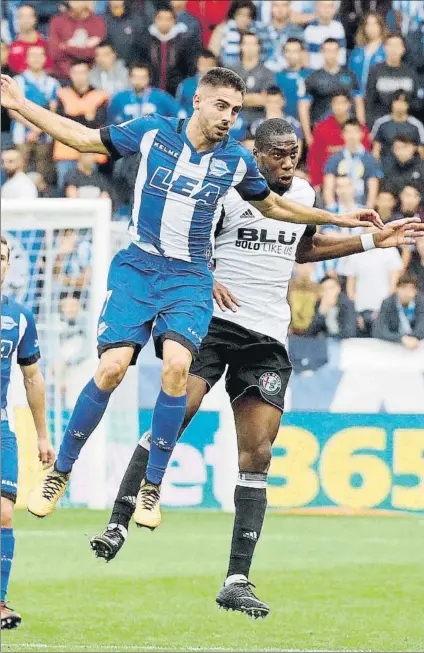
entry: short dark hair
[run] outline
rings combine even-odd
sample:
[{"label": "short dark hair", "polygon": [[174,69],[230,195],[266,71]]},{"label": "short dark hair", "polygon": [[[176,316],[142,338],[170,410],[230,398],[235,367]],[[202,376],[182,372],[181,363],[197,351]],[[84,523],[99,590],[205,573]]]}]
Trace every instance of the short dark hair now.
[{"label": "short dark hair", "polygon": [[340,47],[340,43],[339,42],[336,38],[332,37],[328,37],[330,38],[325,39],[321,45],[321,49],[322,48],[327,44],[335,44]]},{"label": "short dark hair", "polygon": [[393,102],[402,98],[409,104],[409,97],[407,92],[401,89],[399,89],[392,95],[391,105],[393,105]]},{"label": "short dark hair", "polygon": [[333,93],[332,98],[331,96],[331,101],[336,97],[344,97],[350,101],[351,103],[351,96],[347,89],[340,88],[340,89]]},{"label": "short dark hair", "polygon": [[283,91],[277,86],[275,85],[270,87],[266,90],[266,94],[269,96],[274,96],[278,95],[284,98],[285,97]]},{"label": "short dark hair", "polygon": [[203,48],[198,52],[197,56],[197,60],[200,58],[215,59],[213,60],[217,61],[217,57],[216,56],[212,51],[208,49]]},{"label": "short dark hair", "polygon": [[418,183],[414,182],[409,182],[404,185],[399,194],[400,195],[405,189],[406,188],[411,188],[417,192],[420,197],[422,197],[423,193],[422,189]]},{"label": "short dark hair", "polygon": [[280,136],[288,134],[292,135],[296,135],[295,131],[291,123],[284,119],[280,118],[273,118],[264,121],[258,128],[256,132],[254,145],[257,150],[263,152],[269,148],[270,144],[270,140],[274,135]]},{"label": "short dark hair", "polygon": [[170,13],[175,19],[175,14],[171,6],[159,6],[157,10],[156,11],[155,16],[156,18],[158,14],[162,12]]},{"label": "short dark hair", "polygon": [[405,133],[400,133],[395,136],[393,140],[393,144],[397,141],[406,144],[412,144],[416,146],[417,142],[415,138],[409,134]]},{"label": "short dark hair", "polygon": [[7,248],[7,259],[9,262],[10,254],[10,248],[8,242],[6,238],[2,233],[1,236],[1,244],[5,245]]},{"label": "short dark hair", "polygon": [[150,78],[151,76],[151,67],[149,63],[139,61],[141,62],[133,63],[129,68],[129,72],[130,76],[132,72],[135,69],[144,69],[148,71]]},{"label": "short dark hair", "polygon": [[362,127],[359,121],[355,118],[349,118],[343,125],[342,130],[344,130],[346,126],[355,126],[362,130]]},{"label": "short dark hair", "polygon": [[87,61],[80,59],[72,59],[70,66],[71,68],[76,66],[79,65],[84,65],[88,67],[88,69],[90,69],[90,65]]},{"label": "short dark hair", "polygon": [[222,86],[232,88],[240,92],[244,95],[246,92],[246,87],[245,83],[239,75],[230,69],[222,67],[214,67],[202,75],[202,76],[199,82],[199,86],[208,86],[217,87]]},{"label": "short dark hair", "polygon": [[401,33],[399,32],[390,32],[386,37],[384,41],[384,43],[393,38],[397,38],[401,40],[405,46],[405,42],[403,37]]},{"label": "short dark hair", "polygon": [[301,49],[303,49],[305,48],[303,40],[299,38],[295,37],[291,37],[287,39],[283,47],[284,49],[286,45],[292,43],[296,43],[300,45]]},{"label": "short dark hair", "polygon": [[337,275],[335,276],[325,275],[319,282],[319,284],[322,284],[329,280],[335,281],[340,287],[341,289],[341,282],[338,276]]},{"label": "short dark hair", "polygon": [[380,186],[378,193],[378,195],[382,193],[388,193],[392,195],[395,200],[396,198],[396,196],[395,191],[386,184],[383,181]]},{"label": "short dark hair", "polygon": [[257,17],[257,9],[255,5],[252,0],[233,0],[228,11],[227,18],[230,19],[234,19],[236,12],[240,9],[246,8],[250,10],[251,16],[253,21],[255,21]]},{"label": "short dark hair", "polygon": [[397,282],[397,287],[401,286],[402,285],[413,285],[416,289],[418,286],[417,280],[414,276],[406,274],[402,274],[404,275],[401,275]]},{"label": "short dark hair", "polygon": [[111,41],[107,39],[105,39],[99,43],[96,47],[96,48],[107,47],[111,49],[115,52],[115,49]]},{"label": "short dark hair", "polygon": [[255,37],[260,47],[261,43],[261,41],[259,37],[256,33],[252,32],[244,32],[241,36],[240,41],[240,45],[242,44],[244,39],[247,37]]}]

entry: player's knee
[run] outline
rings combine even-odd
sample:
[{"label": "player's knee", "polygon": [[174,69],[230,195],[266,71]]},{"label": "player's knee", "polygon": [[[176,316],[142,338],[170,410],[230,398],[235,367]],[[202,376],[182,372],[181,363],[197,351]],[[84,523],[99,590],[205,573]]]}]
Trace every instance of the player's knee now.
[{"label": "player's knee", "polygon": [[126,372],[127,367],[120,360],[111,360],[113,361],[108,361],[99,367],[97,378],[99,387],[106,391],[114,390],[122,380]]},{"label": "player's knee", "polygon": [[13,518],[14,504],[9,500],[1,496],[1,528],[11,528],[13,523]]},{"label": "player's knee", "polygon": [[272,447],[270,442],[262,442],[257,444],[257,446],[239,452],[239,468],[244,471],[248,471],[260,473],[263,473],[268,471],[270,465],[272,452]]},{"label": "player's knee", "polygon": [[185,388],[187,381],[190,364],[186,356],[179,354],[171,355],[167,360],[164,360],[162,375],[162,384],[165,391],[181,390]]}]

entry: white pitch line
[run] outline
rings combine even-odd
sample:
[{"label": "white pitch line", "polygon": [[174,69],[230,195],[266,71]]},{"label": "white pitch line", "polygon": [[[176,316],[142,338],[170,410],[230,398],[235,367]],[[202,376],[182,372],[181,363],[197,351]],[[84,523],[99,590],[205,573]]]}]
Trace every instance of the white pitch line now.
[{"label": "white pitch line", "polygon": [[[240,652],[240,649],[217,647],[172,647],[146,646],[142,647],[134,645],[109,646],[105,645],[61,645],[37,643],[23,643],[3,644],[3,650],[26,649],[52,649],[56,651],[125,651],[134,651],[142,653],[156,652],[161,653],[176,652],[221,653],[235,653]],[[284,649],[266,648],[261,648],[260,653],[333,653],[334,649],[300,649],[288,648]],[[369,649],[356,650],[339,648],[338,651],[353,653],[370,653]]]}]

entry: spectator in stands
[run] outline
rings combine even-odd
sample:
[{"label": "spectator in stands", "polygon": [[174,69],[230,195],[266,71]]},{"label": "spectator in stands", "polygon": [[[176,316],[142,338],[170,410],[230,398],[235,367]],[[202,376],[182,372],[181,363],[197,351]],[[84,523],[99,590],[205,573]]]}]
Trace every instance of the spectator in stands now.
[{"label": "spectator in stands", "polygon": [[[357,315],[358,335],[365,337],[371,337],[373,324],[378,315],[383,300],[395,291],[396,285],[403,268],[401,257],[396,247],[384,249],[376,248],[348,257],[345,264],[344,272],[347,277],[346,289],[349,297],[354,302]],[[371,228],[365,231],[373,232]]]},{"label": "spectator in stands", "polygon": [[401,61],[405,53],[405,45],[401,36],[396,34],[390,34],[385,41],[386,62],[376,64],[370,69],[367,82],[366,93],[367,102],[366,109],[367,123],[370,129],[376,120],[390,112],[393,96],[397,90],[402,90],[407,93],[410,99],[410,107],[417,108],[417,93],[419,84],[416,72],[409,66]]},{"label": "spectator in stands", "polygon": [[335,20],[336,10],[336,3],[332,0],[320,0],[316,4],[316,9],[317,19],[312,21],[306,28],[304,33],[304,37],[306,49],[309,54],[309,67],[314,70],[318,70],[324,66],[324,53],[321,47],[327,39],[333,39],[338,43],[337,60],[340,67],[346,65],[346,42],[344,28],[340,21]]},{"label": "spectator in stands", "polygon": [[[399,196],[399,209],[392,217],[393,220],[412,217],[418,218],[424,222],[424,208],[422,205],[422,195],[424,191],[424,185],[419,188],[413,185],[406,185],[402,190]],[[418,260],[418,244],[414,245],[406,245],[401,248],[402,258],[405,271],[419,277],[420,268],[420,264]]]},{"label": "spectator in stands", "polygon": [[375,64],[384,62],[386,58],[386,52],[383,43],[388,34],[383,15],[376,13],[369,13],[362,21],[356,35],[356,46],[349,56],[348,68],[355,73],[360,83],[361,93],[365,93],[369,70]]},{"label": "spectator in stands", "polygon": [[141,35],[132,58],[134,61],[138,57],[138,62],[143,61],[150,62],[151,68],[152,84],[174,96],[180,82],[185,78],[195,73],[196,47],[188,33],[187,26],[182,23],[176,23],[174,13],[168,9],[160,9],[157,13],[153,24],[149,27],[146,35]]},{"label": "spectator in stands", "polygon": [[415,278],[404,275],[398,281],[395,293],[383,301],[380,312],[373,329],[373,336],[386,341],[402,343],[407,349],[416,350],[424,338],[424,295],[417,290],[417,282]]},{"label": "spectator in stands", "polygon": [[177,24],[182,23],[187,26],[188,34],[194,43],[196,50],[200,50],[202,46],[202,38],[200,21],[187,10],[187,0],[170,0],[170,4],[176,19]]},{"label": "spectator in stands", "polygon": [[213,32],[208,47],[221,61],[223,65],[231,68],[240,63],[240,56],[241,36],[247,32],[257,34],[260,44],[260,55],[261,61],[267,60],[272,55],[272,43],[268,26],[264,25],[256,21],[257,15],[257,9],[252,0],[233,0],[228,13],[228,20],[218,25]]},{"label": "spectator in stands", "polygon": [[281,90],[276,86],[275,86],[268,89],[265,100],[265,116],[256,120],[251,124],[250,131],[252,136],[254,137],[259,126],[266,120],[274,118],[283,119],[290,123],[292,125],[298,139],[299,151],[299,159],[301,158],[303,146],[303,135],[300,122],[293,117],[285,115],[285,108],[286,100]]},{"label": "spectator in stands", "polygon": [[[11,119],[8,110],[1,106],[1,149],[8,149],[13,146],[13,141],[11,133]],[[8,60],[8,47],[5,42],[1,41],[1,72],[6,75],[13,76],[13,72],[10,69],[7,62]]]},{"label": "spectator in stands", "polygon": [[256,120],[264,117],[264,107],[266,99],[266,93],[268,89],[275,85],[275,79],[273,73],[266,68],[260,59],[260,43],[259,38],[256,34],[247,32],[241,36],[241,60],[239,65],[234,65],[233,70],[245,81],[247,91],[243,103],[243,116],[248,126],[249,126]]},{"label": "spectator in stands", "polygon": [[288,298],[291,310],[291,315],[290,334],[304,335],[310,326],[314,315],[319,286],[311,280],[311,268],[313,264],[306,263],[304,264],[296,264],[295,269],[295,277],[290,281]]},{"label": "spectator in stands", "polygon": [[424,126],[422,122],[415,118],[409,115],[409,103],[408,96],[403,90],[399,90],[394,93],[391,104],[391,113],[376,120],[373,126],[371,134],[371,138],[373,142],[373,147],[372,151],[374,156],[386,164],[387,160],[390,156],[394,140],[400,134],[404,134],[409,135],[420,148],[424,156]]},{"label": "spectator in stands", "polygon": [[85,291],[91,276],[91,267],[92,247],[90,241],[85,238],[81,238],[76,230],[69,228],[60,231],[55,242],[53,252],[53,300],[59,301],[61,294],[78,291],[82,293],[82,299],[86,299]]},{"label": "spectator in stands", "polygon": [[[47,43],[36,29],[37,20],[37,16],[34,8],[26,4],[23,4],[17,8],[17,16],[19,32],[16,39],[11,43],[9,51],[8,64],[11,70],[15,73],[23,73],[27,67],[27,52],[29,47],[34,46],[38,46],[47,51]],[[48,57],[45,67],[50,70],[53,62]]]},{"label": "spectator in stands", "polygon": [[307,332],[307,336],[316,336],[333,337],[341,339],[356,337],[356,321],[355,308],[353,303],[342,290],[340,282],[338,278],[326,277],[320,282],[320,297],[315,306],[315,313],[310,326]]},{"label": "spectator in stands", "polygon": [[177,116],[179,108],[177,101],[170,95],[161,89],[155,88],[150,85],[150,70],[148,64],[140,64],[132,67],[130,71],[130,82],[131,88],[127,90],[121,91],[112,98],[108,111],[108,122],[115,124],[154,113],[158,113],[165,116]]},{"label": "spectator in stands", "polygon": [[303,65],[305,51],[303,41],[299,39],[289,38],[285,44],[283,50],[285,59],[288,66],[275,75],[275,81],[282,91],[286,99],[286,106],[285,108],[286,114],[298,119],[298,104],[300,97],[304,97],[305,93],[305,80],[312,72],[309,68],[305,68]]},{"label": "spectator in stands", "polygon": [[188,0],[187,7],[187,11],[198,19],[201,26],[203,41],[203,45],[206,49],[209,43],[211,35],[216,26],[226,19],[231,4],[231,0]]},{"label": "spectator in stands", "polygon": [[109,41],[104,41],[95,48],[95,64],[90,73],[90,83],[93,87],[107,92],[110,97],[116,93],[129,87],[129,78],[128,71],[123,60],[117,59],[117,55]]},{"label": "spectator in stands", "polygon": [[392,0],[344,0],[340,3],[339,14],[339,18],[343,25],[346,33],[347,50],[352,51],[358,43],[356,41],[357,32],[362,28],[368,14],[373,14],[385,17],[391,9]]},{"label": "spectator in stands", "polygon": [[[307,159],[311,181],[311,184],[316,188],[322,187],[323,179],[323,174],[326,162],[330,156],[343,148],[344,144],[342,130],[343,125],[351,116],[351,100],[348,92],[344,91],[339,91],[331,100],[331,115],[317,124],[313,133],[313,139],[309,149]],[[362,128],[363,135],[362,140],[362,145],[369,151],[370,145],[368,130],[364,124]]]},{"label": "spectator in stands", "polygon": [[1,188],[1,199],[19,199],[24,200],[37,198],[38,194],[36,186],[24,172],[24,162],[21,153],[16,149],[4,149],[1,154],[2,160],[2,167],[7,178]]},{"label": "spectator in stands", "polygon": [[395,20],[396,28],[400,30],[402,34],[405,38],[409,36],[424,19],[424,0],[392,0],[392,6]]},{"label": "spectator in stands", "polygon": [[380,186],[376,201],[376,210],[379,214],[381,218],[384,223],[388,222],[392,219],[394,219],[393,216],[397,201],[393,192],[387,185],[380,185]]},{"label": "spectator in stands", "polygon": [[106,24],[107,38],[116,54],[119,59],[121,59],[129,66],[135,63],[133,57],[139,58],[136,47],[143,35],[146,35],[149,22],[144,12],[138,9],[134,10],[129,1],[121,0],[109,0],[107,9],[104,15],[104,19]]},{"label": "spectator in stands", "polygon": [[[60,88],[58,81],[46,73],[45,67],[46,63],[46,52],[43,46],[35,45],[27,49],[27,69],[15,78],[25,98],[53,111],[57,109],[57,94]],[[12,128],[13,140],[15,144],[21,152],[24,160],[24,169],[27,170],[33,161],[35,170],[51,183],[54,178],[54,166],[52,160],[52,138],[20,117],[18,113],[13,113],[14,120]]]},{"label": "spectator in stands", "polygon": [[[405,62],[417,72],[419,85],[418,94],[418,99],[421,100],[421,105],[424,98],[424,19],[417,25],[415,30],[408,35],[407,46],[407,50],[405,58]],[[416,112],[417,117],[419,117],[420,105],[418,102],[418,108]]]},{"label": "spectator in stands", "polygon": [[95,162],[95,155],[91,153],[81,153],[75,169],[66,174],[64,181],[65,196],[68,198],[106,198],[111,199],[112,194],[110,185],[108,181],[97,169]]},{"label": "spectator in stands", "polygon": [[[295,0],[292,5],[291,14],[291,18],[292,22],[303,27],[307,25],[313,21],[317,19],[317,13],[316,8],[319,0]],[[338,0],[336,7],[340,1]]]},{"label": "spectator in stands", "polygon": [[54,316],[56,324],[53,332],[59,341],[55,343],[57,356],[54,361],[54,366],[53,373],[56,378],[60,379],[62,395],[66,395],[70,371],[72,374],[72,366],[80,365],[90,354],[90,345],[87,336],[89,329],[88,317],[82,309],[81,298],[81,291],[69,289],[59,295],[59,314]]},{"label": "spectator in stands", "polygon": [[184,117],[190,117],[193,113],[193,99],[200,77],[209,70],[217,65],[217,61],[215,55],[209,50],[204,49],[198,53],[196,66],[197,70],[196,74],[183,80],[178,87],[176,95],[176,99],[179,105],[179,116]]},{"label": "spectator in stands", "polygon": [[312,140],[312,128],[320,121],[327,117],[330,111],[332,98],[342,92],[346,92],[350,98],[353,98],[356,116],[361,123],[365,123],[365,111],[363,98],[360,92],[358,79],[355,74],[340,66],[338,62],[339,45],[336,39],[329,38],[321,46],[324,62],[322,69],[314,71],[305,81],[305,94],[299,98],[299,115],[306,141],[310,144]]},{"label": "spectator in stands", "polygon": [[91,9],[92,3],[88,0],[68,0],[69,9],[63,13],[53,17],[50,24],[48,41],[50,54],[53,60],[53,74],[61,80],[65,80],[69,77],[72,61],[76,59],[92,64],[95,57],[95,48],[106,37],[106,27],[103,18],[93,13]]},{"label": "spectator in stands", "polygon": [[355,199],[358,205],[373,209],[375,206],[379,183],[382,173],[376,160],[370,153],[366,151],[361,143],[363,135],[362,127],[356,119],[349,119],[343,126],[342,131],[345,147],[330,157],[326,163],[323,190],[324,202],[328,208],[335,204],[335,177],[348,175],[354,185]]},{"label": "spectator in stands", "polygon": [[399,194],[404,186],[411,184],[424,186],[424,162],[419,155],[417,146],[412,137],[403,133],[394,138],[392,150],[392,154],[383,165],[383,169],[385,177],[390,180],[395,193]]},{"label": "spectator in stands", "polygon": [[[90,71],[88,63],[76,61],[71,65],[70,72],[71,86],[61,87],[57,94],[58,101],[57,114],[71,118],[90,128],[99,128],[106,124],[107,114],[108,96],[106,92],[92,87],[89,82],[89,75]],[[76,166],[79,155],[77,151],[55,140],[54,147],[54,158],[57,164],[58,186],[62,188],[65,175]],[[103,155],[96,155],[96,163],[103,163],[108,159]]]},{"label": "spectator in stands", "polygon": [[303,31],[301,27],[291,22],[291,4],[290,0],[273,0],[271,3],[271,21],[269,25],[273,51],[271,56],[266,60],[266,65],[272,72],[276,73],[282,70],[287,64],[283,49],[288,39],[293,38],[298,39],[303,43]]}]

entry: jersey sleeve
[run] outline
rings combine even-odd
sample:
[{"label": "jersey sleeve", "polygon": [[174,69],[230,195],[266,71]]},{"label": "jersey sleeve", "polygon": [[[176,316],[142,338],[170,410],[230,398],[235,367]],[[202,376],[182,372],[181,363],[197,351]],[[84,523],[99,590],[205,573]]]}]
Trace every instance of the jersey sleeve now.
[{"label": "jersey sleeve", "polygon": [[30,311],[25,309],[22,312],[26,321],[25,331],[18,345],[17,352],[17,361],[20,366],[28,366],[34,364],[40,358],[40,354],[37,331],[33,315]]},{"label": "jersey sleeve", "polygon": [[144,134],[161,126],[160,117],[156,114],[152,114],[144,117],[127,121],[117,125],[110,125],[100,129],[100,136],[103,144],[106,148],[113,159],[129,156],[140,151],[140,144]]},{"label": "jersey sleeve", "polygon": [[246,165],[246,171],[244,177],[235,187],[242,198],[247,201],[260,201],[266,199],[270,193],[270,190],[266,181],[262,174],[260,173],[255,160],[249,152],[244,158],[244,161]]}]

